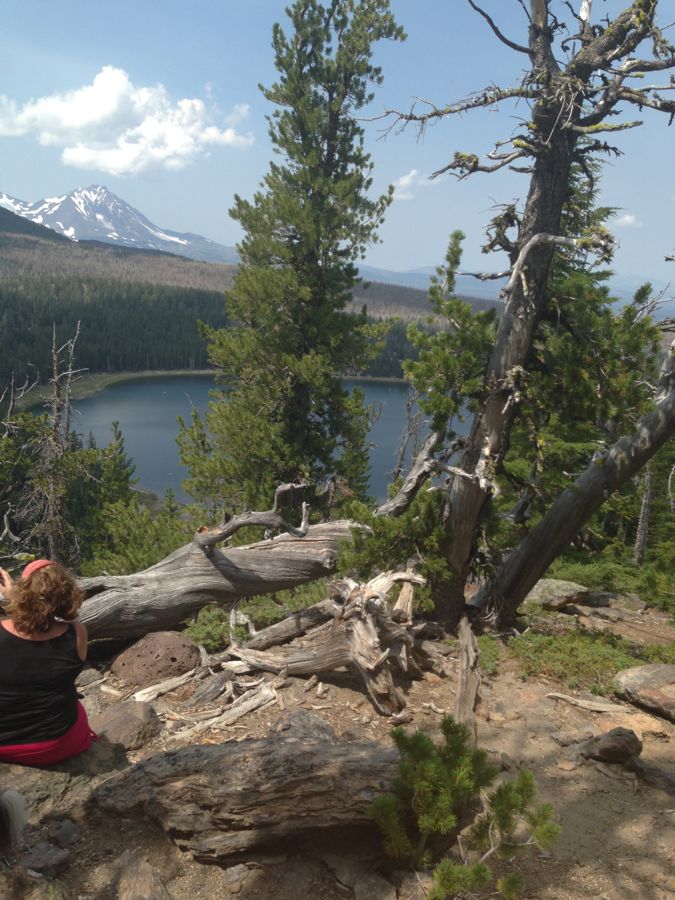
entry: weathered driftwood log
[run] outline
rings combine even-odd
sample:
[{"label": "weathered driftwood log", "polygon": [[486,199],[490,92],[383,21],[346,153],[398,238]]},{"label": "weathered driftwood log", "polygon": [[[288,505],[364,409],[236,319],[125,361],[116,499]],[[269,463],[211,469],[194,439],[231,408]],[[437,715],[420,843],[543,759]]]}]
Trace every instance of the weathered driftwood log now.
[{"label": "weathered driftwood log", "polygon": [[481,681],[479,667],[479,652],[476,638],[471,628],[468,618],[465,614],[461,619],[459,628],[460,656],[459,676],[455,708],[455,720],[468,728],[473,746],[477,744],[477,726],[475,712],[478,701]]},{"label": "weathered driftwood log", "polygon": [[[263,512],[248,511],[223,521],[217,526],[200,528],[191,542],[144,571],[124,576],[99,576],[79,580],[86,597],[80,615],[92,638],[135,638],[150,632],[174,627],[206,605],[213,602],[230,606],[243,598],[293,587],[330,575],[335,569],[339,546],[350,539],[355,523],[344,519],[308,526],[308,506],[304,503],[301,527],[295,527],[284,520],[278,511],[280,497],[287,492],[302,489],[303,485],[286,484],[277,489],[271,510]],[[258,526],[280,534],[272,538],[244,546],[216,549],[217,545],[225,542],[240,528]],[[398,495],[382,507],[382,514],[392,514],[421,485],[424,465],[415,465],[416,478],[409,477]],[[312,624],[301,616],[289,630],[290,637],[301,619],[303,623],[300,633]],[[425,461],[431,452],[430,440],[420,458]],[[263,649],[259,639],[253,646]]]},{"label": "weathered driftwood log", "polygon": [[109,815],[150,817],[169,833],[180,847],[202,860],[224,860],[255,849],[277,847],[279,841],[323,829],[368,823],[367,806],[380,793],[390,788],[398,767],[398,750],[371,742],[339,739],[321,717],[304,710],[293,710],[266,738],[227,742],[219,745],[197,745],[149,757],[109,780],[94,792],[89,807]]},{"label": "weathered driftwood log", "polygon": [[[325,601],[312,608],[311,620],[331,613],[331,619],[311,629],[305,635],[271,651],[254,650],[255,644],[269,647],[276,640],[286,640],[293,630],[293,619],[286,628],[270,634],[275,625],[258,634],[244,647],[230,648],[229,652],[258,670],[291,675],[316,675],[345,667],[357,671],[361,677],[376,709],[382,714],[392,715],[400,711],[405,704],[394,684],[392,662],[401,671],[415,675],[421,673],[413,655],[414,643],[412,635],[394,619],[386,599],[386,593],[396,582],[423,583],[423,578],[411,572],[387,572],[364,584],[358,584],[347,579],[333,586],[337,594],[341,596],[342,603],[332,600],[332,607]],[[299,628],[303,621],[298,617],[294,627]]]},{"label": "weathered driftwood log", "polygon": [[284,534],[275,538],[236,548],[214,549],[218,534],[214,531],[197,535],[194,540],[147,570],[127,576],[100,576],[82,579],[79,583],[87,595],[80,616],[93,638],[135,638],[150,632],[174,627],[208,603],[232,604],[245,597],[293,587],[329,575],[334,572],[339,544],[350,538],[352,522],[341,520],[308,527],[303,538],[297,534]]}]

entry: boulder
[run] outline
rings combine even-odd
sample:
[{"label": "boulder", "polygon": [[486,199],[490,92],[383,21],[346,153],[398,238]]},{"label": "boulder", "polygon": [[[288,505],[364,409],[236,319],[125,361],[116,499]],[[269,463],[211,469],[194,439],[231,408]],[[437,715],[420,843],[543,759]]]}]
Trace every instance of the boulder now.
[{"label": "boulder", "polygon": [[175,632],[156,632],[147,635],[122,652],[114,661],[111,668],[112,673],[126,682],[135,686],[142,687],[173,677],[182,675],[200,663],[199,649],[195,643]]},{"label": "boulder", "polygon": [[633,667],[619,672],[615,679],[618,685],[620,695],[632,703],[644,707],[657,715],[675,722],[675,665],[661,664],[649,664]]},{"label": "boulder", "polygon": [[635,733],[631,730],[619,727],[588,740],[579,745],[578,750],[581,756],[587,759],[594,759],[602,762],[623,764],[635,761],[642,751],[642,744]]},{"label": "boulder", "polygon": [[163,884],[159,875],[153,867],[127,850],[121,856],[118,862],[119,872],[116,897],[120,900],[170,900],[170,896]]},{"label": "boulder", "polygon": [[40,842],[20,858],[19,865],[26,869],[46,876],[55,875],[62,871],[69,864],[70,852],[66,849],[60,848],[46,842]]},{"label": "boulder", "polygon": [[104,742],[94,742],[89,750],[64,762],[39,768],[0,763],[0,782],[21,794],[26,800],[29,822],[34,824],[45,818],[62,818],[67,811],[84,803],[99,784],[113,774],[127,767],[129,763],[121,746]]},{"label": "boulder", "polygon": [[91,728],[101,737],[112,743],[120,744],[127,750],[133,750],[141,747],[160,732],[160,721],[153,707],[148,703],[128,701],[108,708],[94,716],[90,720]]},{"label": "boulder", "polygon": [[572,582],[553,579],[541,579],[530,592],[525,599],[525,603],[551,610],[557,610],[571,604],[583,602],[589,595],[589,589],[582,585]]}]

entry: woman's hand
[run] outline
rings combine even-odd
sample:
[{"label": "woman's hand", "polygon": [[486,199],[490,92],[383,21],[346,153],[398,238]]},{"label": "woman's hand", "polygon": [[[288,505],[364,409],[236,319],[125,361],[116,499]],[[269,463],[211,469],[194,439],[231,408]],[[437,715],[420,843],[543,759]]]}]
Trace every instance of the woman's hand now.
[{"label": "woman's hand", "polygon": [[4,595],[6,599],[14,585],[14,583],[11,577],[7,571],[0,566],[0,590]]}]

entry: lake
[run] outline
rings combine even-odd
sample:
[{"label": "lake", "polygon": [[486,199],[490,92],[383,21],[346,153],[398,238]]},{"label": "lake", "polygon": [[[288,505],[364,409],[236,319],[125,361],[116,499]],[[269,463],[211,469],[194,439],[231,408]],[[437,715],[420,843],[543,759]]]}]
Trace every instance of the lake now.
[{"label": "lake", "polygon": [[[109,443],[111,421],[119,420],[128,455],[134,460],[139,487],[162,496],[170,487],[181,502],[190,500],[182,488],[182,481],[188,474],[179,459],[176,437],[178,432],[177,416],[189,420],[193,407],[203,413],[209,401],[209,392],[214,386],[211,377],[182,375],[128,381],[113,385],[91,397],[74,401],[73,428],[85,437],[92,433],[99,447]],[[405,405],[408,389],[403,383],[350,379],[348,385],[360,386],[364,391],[367,404],[372,404],[379,413],[369,435],[371,472],[369,489],[375,498],[384,498],[400,444],[405,418]]]}]

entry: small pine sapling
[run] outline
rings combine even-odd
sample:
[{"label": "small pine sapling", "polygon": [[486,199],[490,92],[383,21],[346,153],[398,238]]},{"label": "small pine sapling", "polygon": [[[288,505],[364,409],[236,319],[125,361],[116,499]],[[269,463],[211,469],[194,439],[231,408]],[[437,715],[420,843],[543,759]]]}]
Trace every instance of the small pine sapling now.
[{"label": "small pine sapling", "polygon": [[[488,792],[500,770],[488,764],[486,751],[471,748],[468,729],[448,716],[441,721],[442,742],[436,743],[427,735],[419,731],[409,734],[399,727],[391,732],[401,755],[399,774],[391,792],[378,797],[370,806],[369,813],[382,832],[385,852],[399,863],[416,868],[429,869],[436,863],[428,900],[444,900],[449,897],[467,897],[491,884],[494,878],[487,861],[494,855],[512,855],[523,847],[536,846],[543,849],[550,847],[559,833],[550,804],[535,805],[536,790],[532,774],[524,769],[515,779],[502,783]],[[507,873],[496,880],[495,890],[507,900],[519,896],[523,881],[517,873]],[[459,835],[459,819],[481,806],[468,833],[468,845],[464,846]]]}]

